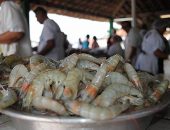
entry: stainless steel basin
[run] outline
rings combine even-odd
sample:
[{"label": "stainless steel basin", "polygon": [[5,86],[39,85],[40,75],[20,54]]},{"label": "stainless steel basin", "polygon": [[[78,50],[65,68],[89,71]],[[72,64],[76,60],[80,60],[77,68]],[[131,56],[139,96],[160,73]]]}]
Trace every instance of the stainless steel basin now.
[{"label": "stainless steel basin", "polygon": [[16,130],[145,130],[148,126],[151,121],[154,114],[168,106],[170,97],[170,93],[166,93],[168,94],[165,94],[160,103],[154,106],[140,110],[132,112],[124,113],[111,120],[97,121],[89,119],[87,119],[79,117],[57,117],[44,115],[32,114],[19,111],[15,110],[12,108],[8,108],[4,110],[1,110],[2,113],[7,115],[10,116],[16,128]]}]

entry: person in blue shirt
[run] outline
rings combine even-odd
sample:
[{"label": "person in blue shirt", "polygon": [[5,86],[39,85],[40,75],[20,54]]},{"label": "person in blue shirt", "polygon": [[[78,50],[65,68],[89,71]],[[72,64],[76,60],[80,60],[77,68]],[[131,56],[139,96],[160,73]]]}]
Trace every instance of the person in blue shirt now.
[{"label": "person in blue shirt", "polygon": [[86,36],[86,38],[83,42],[82,40],[82,49],[88,49],[89,47],[89,39],[90,37],[88,33]]}]

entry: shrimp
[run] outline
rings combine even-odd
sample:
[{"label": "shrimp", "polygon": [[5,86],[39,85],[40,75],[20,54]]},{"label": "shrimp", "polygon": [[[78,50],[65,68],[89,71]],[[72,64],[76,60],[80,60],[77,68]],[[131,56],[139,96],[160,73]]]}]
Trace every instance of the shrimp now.
[{"label": "shrimp", "polygon": [[141,91],[143,91],[143,90],[139,77],[137,73],[131,64],[127,63],[125,63],[124,67],[126,72],[127,72],[128,77],[132,82],[132,84],[133,82],[135,86]]},{"label": "shrimp", "polygon": [[162,81],[161,83],[159,83],[157,87],[151,95],[150,95],[148,100],[152,103],[156,103],[161,97],[163,95],[167,89],[169,85],[169,81],[167,80]]},{"label": "shrimp", "polygon": [[125,102],[129,101],[131,105],[140,106],[142,106],[144,103],[144,99],[142,98],[136,97],[129,95],[125,96],[124,96],[119,99],[119,101],[123,103],[124,102]]},{"label": "shrimp", "polygon": [[51,60],[43,56],[39,55],[34,55],[30,57],[30,66],[31,70],[36,66],[40,64],[40,63],[44,63],[48,65],[50,67],[55,69],[56,67],[56,66],[53,62],[49,61]]},{"label": "shrimp", "polygon": [[63,99],[75,99],[77,96],[78,90],[78,86],[80,82],[81,81],[86,82],[86,79],[89,79],[93,77],[91,74],[82,69],[74,68],[74,69],[68,72],[66,79],[64,83],[65,88],[64,89],[63,95]]},{"label": "shrimp", "polygon": [[110,71],[114,71],[115,70],[117,66],[120,61],[123,62],[124,62],[124,61],[123,57],[117,54],[112,56],[106,60],[108,63],[108,70]]},{"label": "shrimp", "polygon": [[106,74],[105,80],[103,82],[102,86],[108,86],[113,83],[120,83],[131,86],[134,86],[124,75],[118,72],[110,72],[107,76]]},{"label": "shrimp", "polygon": [[76,67],[79,68],[90,70],[95,70],[96,71],[99,67],[100,66],[96,64],[87,60],[78,60]]},{"label": "shrimp", "polygon": [[35,77],[36,76],[41,72],[39,71],[45,70],[43,69],[47,68],[47,65],[44,63],[42,63],[36,66],[29,72],[28,71],[28,70],[24,65],[20,64],[16,65],[12,70],[9,77],[9,87],[15,87],[20,88],[20,93],[22,93],[27,89],[29,85]]},{"label": "shrimp", "polygon": [[109,86],[98,96],[96,98],[92,103],[95,105],[104,106],[102,107],[107,107],[113,104],[118,98],[129,95],[135,96],[140,98],[144,98],[143,97],[142,93],[138,90],[130,86],[123,84],[117,83],[113,83],[115,84],[112,84]]},{"label": "shrimp", "polygon": [[107,72],[107,70],[108,64],[104,63],[103,63],[97,71],[97,72],[93,79],[92,78],[92,82],[88,85],[87,85],[85,89],[80,92],[81,98],[80,96],[80,100],[88,102],[91,102],[96,96],[98,91],[101,86],[105,76]]},{"label": "shrimp", "polygon": [[19,64],[15,66],[12,70],[9,77],[9,85],[7,86],[11,87],[15,87],[13,86],[18,87],[15,85],[19,79],[23,77],[28,73],[28,69],[22,64]]},{"label": "shrimp", "polygon": [[50,69],[50,67],[47,67],[49,66],[44,63],[41,63],[39,64],[33,68],[32,69],[29,73],[26,73],[28,74],[24,76],[26,81],[26,82],[31,83],[34,78],[42,71],[47,70],[45,69]]},{"label": "shrimp", "polygon": [[30,106],[33,106],[37,108],[41,108],[53,111],[61,115],[63,115],[66,111],[64,106],[55,100],[47,97],[44,97],[43,94],[44,89],[49,89],[49,87],[54,87],[55,89],[55,93],[58,94],[58,90],[59,91],[61,87],[63,91],[63,83],[66,78],[65,74],[57,70],[47,70],[49,71],[42,72],[36,77],[33,80],[31,84],[28,89],[27,95],[26,96],[23,100],[23,107],[30,108]]},{"label": "shrimp", "polygon": [[99,65],[103,63],[104,60],[102,59],[97,58],[90,55],[88,54],[82,53],[78,55],[79,59],[83,60],[87,60],[94,63],[99,64]]},{"label": "shrimp", "polygon": [[124,67],[123,69],[124,65],[124,62],[119,62],[115,70],[115,72],[124,73]]},{"label": "shrimp", "polygon": [[99,59],[98,59],[88,54],[84,54],[84,53],[78,55],[75,53],[73,53],[73,54],[67,57],[63,60],[59,66],[60,70],[66,72],[67,72],[73,68],[77,65],[78,60],[87,60],[94,63],[99,64],[100,64],[104,61]]},{"label": "shrimp", "polygon": [[65,104],[66,108],[70,111],[75,114],[83,117],[88,118],[95,120],[102,120],[111,119],[115,117],[121,113],[122,112],[129,108],[129,103],[122,104],[118,104],[105,108],[107,107],[103,107],[95,106],[92,104],[90,104],[83,102],[75,100],[73,101],[66,101]]},{"label": "shrimp", "polygon": [[73,53],[73,54],[67,57],[63,60],[59,66],[60,70],[66,72],[67,72],[76,66],[77,62],[79,58],[77,54],[75,53]]},{"label": "shrimp", "polygon": [[33,101],[32,103],[35,108],[40,109],[45,109],[50,110],[57,113],[57,114],[62,115],[67,115],[67,112],[64,106],[65,105],[63,105],[57,101],[55,100],[50,99],[52,98],[46,97],[36,97]]},{"label": "shrimp", "polygon": [[142,85],[143,90],[143,94],[144,93],[146,97],[152,93],[152,89],[154,89],[151,87],[156,86],[153,84],[157,83],[155,84],[159,83],[156,81],[158,81],[155,76],[152,75],[146,72],[137,72],[137,74],[139,78]]},{"label": "shrimp", "polygon": [[24,97],[27,91],[30,84],[35,77],[42,71],[43,71],[49,67],[44,63],[41,63],[39,64],[33,68],[32,69],[31,71],[24,75],[23,80],[21,84],[20,95],[21,98]]},{"label": "shrimp", "polygon": [[3,89],[1,90],[0,91],[0,109],[3,109],[8,107],[14,104],[17,100],[17,96],[14,90],[11,89],[5,90],[1,84],[0,87]]},{"label": "shrimp", "polygon": [[107,73],[108,72],[114,70],[119,62],[119,61],[123,61],[123,58],[122,57],[118,55],[115,55],[113,56],[108,59],[107,60],[106,62],[102,63],[93,79],[92,80],[91,84],[87,85],[85,89],[82,92],[81,90],[80,96],[81,94],[80,100],[88,102],[91,102],[96,96],[98,92],[101,87],[103,81]]}]

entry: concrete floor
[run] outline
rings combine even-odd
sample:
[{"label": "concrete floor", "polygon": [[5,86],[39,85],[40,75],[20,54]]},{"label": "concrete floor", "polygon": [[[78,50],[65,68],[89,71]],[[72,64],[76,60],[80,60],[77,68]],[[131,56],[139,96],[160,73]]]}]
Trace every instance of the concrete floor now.
[{"label": "concrete floor", "polygon": [[[168,107],[161,112],[157,113],[152,121],[150,125],[146,130],[170,130],[170,104]],[[0,115],[0,130],[16,130],[13,126],[12,122],[11,122],[10,118],[4,115]]]}]

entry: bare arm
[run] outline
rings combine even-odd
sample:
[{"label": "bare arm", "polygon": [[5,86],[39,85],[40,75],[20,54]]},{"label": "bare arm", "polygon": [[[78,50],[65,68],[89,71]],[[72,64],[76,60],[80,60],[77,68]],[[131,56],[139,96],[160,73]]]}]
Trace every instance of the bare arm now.
[{"label": "bare arm", "polygon": [[42,55],[46,55],[48,53],[55,47],[55,43],[53,39],[52,40],[48,40],[47,43],[47,44],[41,52],[38,52],[38,54]]},{"label": "bare arm", "polygon": [[0,42],[1,44],[5,43],[9,44],[13,42],[15,42],[19,40],[24,36],[24,32],[8,32],[10,31],[6,32],[0,35]]},{"label": "bare arm", "polygon": [[159,58],[167,59],[168,57],[168,55],[163,52],[159,49],[158,48],[155,52],[154,50],[154,55],[158,57]]}]

